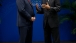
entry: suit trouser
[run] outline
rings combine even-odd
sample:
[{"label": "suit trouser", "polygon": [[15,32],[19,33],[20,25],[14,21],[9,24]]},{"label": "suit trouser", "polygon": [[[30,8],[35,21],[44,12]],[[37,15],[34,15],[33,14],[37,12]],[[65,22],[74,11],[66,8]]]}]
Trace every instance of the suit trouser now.
[{"label": "suit trouser", "polygon": [[19,29],[20,39],[19,43],[32,43],[32,26],[30,27],[19,27]]},{"label": "suit trouser", "polygon": [[[53,43],[61,43],[60,42],[60,37],[59,39],[60,35],[59,37],[59,31],[58,27],[51,28],[48,23],[47,23],[44,29],[44,31],[45,43],[52,43],[52,42],[53,41]],[[52,36],[52,38],[50,37]],[[52,40],[50,39],[54,39]]]}]

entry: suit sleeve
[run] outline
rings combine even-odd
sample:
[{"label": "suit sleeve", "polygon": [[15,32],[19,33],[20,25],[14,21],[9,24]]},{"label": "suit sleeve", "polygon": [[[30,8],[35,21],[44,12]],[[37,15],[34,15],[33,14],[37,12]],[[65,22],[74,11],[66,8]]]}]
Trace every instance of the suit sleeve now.
[{"label": "suit sleeve", "polygon": [[51,7],[50,10],[52,11],[56,11],[56,12],[60,11],[60,0],[56,0],[54,1],[55,7]]},{"label": "suit sleeve", "polygon": [[25,17],[30,20],[31,19],[31,15],[27,12],[25,8],[26,8],[25,5],[26,5],[23,0],[17,0],[16,3],[17,1],[17,6],[19,13],[22,13],[20,15],[24,17]]},{"label": "suit sleeve", "polygon": [[43,9],[41,8],[36,8],[37,15],[38,14],[43,14]]},{"label": "suit sleeve", "polygon": [[[40,4],[40,6],[37,8],[36,9],[37,14],[43,14],[44,12],[43,13],[43,8],[41,6]],[[41,4],[44,2],[43,1],[43,0],[41,0]]]}]

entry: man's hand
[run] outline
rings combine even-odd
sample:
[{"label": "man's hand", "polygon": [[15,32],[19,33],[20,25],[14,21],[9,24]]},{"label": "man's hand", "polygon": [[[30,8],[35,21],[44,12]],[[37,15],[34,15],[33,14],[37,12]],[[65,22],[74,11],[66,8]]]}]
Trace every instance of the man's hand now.
[{"label": "man's hand", "polygon": [[42,8],[46,9],[50,9],[50,6],[47,1],[46,4],[42,4]]},{"label": "man's hand", "polygon": [[36,8],[39,9],[38,3],[36,3]]},{"label": "man's hand", "polygon": [[45,7],[46,4],[42,4],[42,6],[41,4],[42,8],[46,8]]},{"label": "man's hand", "polygon": [[35,21],[36,18],[35,17],[31,17],[31,21]]}]

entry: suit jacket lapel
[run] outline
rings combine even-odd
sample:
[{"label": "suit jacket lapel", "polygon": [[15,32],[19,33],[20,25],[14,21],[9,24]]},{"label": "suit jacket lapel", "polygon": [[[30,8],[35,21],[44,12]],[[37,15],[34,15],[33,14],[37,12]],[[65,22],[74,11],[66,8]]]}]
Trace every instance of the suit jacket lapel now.
[{"label": "suit jacket lapel", "polygon": [[31,1],[29,4],[32,6],[32,5]]},{"label": "suit jacket lapel", "polygon": [[31,7],[33,8],[32,3],[27,0]]},{"label": "suit jacket lapel", "polygon": [[32,6],[32,3],[31,2],[27,0],[30,5]]}]

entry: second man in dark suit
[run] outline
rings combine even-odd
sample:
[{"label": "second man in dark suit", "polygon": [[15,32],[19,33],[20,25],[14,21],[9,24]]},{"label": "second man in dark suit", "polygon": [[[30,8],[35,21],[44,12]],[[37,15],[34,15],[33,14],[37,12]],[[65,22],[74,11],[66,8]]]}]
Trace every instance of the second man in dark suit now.
[{"label": "second man in dark suit", "polygon": [[40,13],[44,14],[44,23],[43,21],[44,27],[44,31],[45,43],[52,43],[51,36],[53,37],[53,43],[60,43],[60,39],[59,36],[60,38],[59,33],[59,23],[58,14],[57,14],[60,10],[60,0],[42,0],[42,4],[41,5],[42,7],[40,9],[37,3],[36,6],[37,13],[38,13],[42,14]]},{"label": "second man in dark suit", "polygon": [[30,0],[16,0],[18,11],[18,16],[17,14],[18,18],[17,23],[18,23],[19,33],[20,35],[20,39],[19,43],[32,43],[32,35],[33,25],[33,21],[35,21],[35,15],[33,10],[33,6],[31,4]]}]

